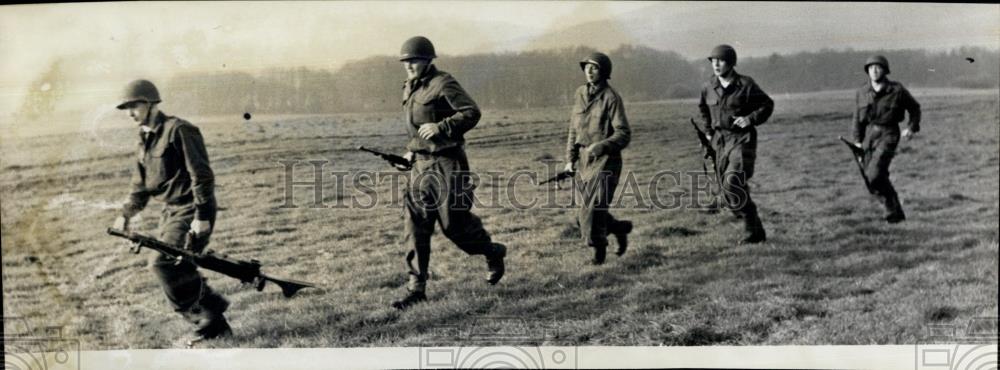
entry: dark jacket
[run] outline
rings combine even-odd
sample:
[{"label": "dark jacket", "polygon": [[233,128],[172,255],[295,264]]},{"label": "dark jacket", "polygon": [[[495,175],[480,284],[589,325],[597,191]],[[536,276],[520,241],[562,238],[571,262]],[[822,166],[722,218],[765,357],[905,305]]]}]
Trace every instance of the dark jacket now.
[{"label": "dark jacket", "polygon": [[[449,148],[462,146],[464,142],[464,134],[476,126],[481,116],[480,110],[468,94],[450,74],[438,70],[432,64],[422,77],[405,82],[403,88],[403,109],[410,139],[407,145],[409,151],[427,154],[435,153]],[[418,134],[419,125],[427,123],[437,123],[441,133],[430,140],[424,140]]]},{"label": "dark jacket", "polygon": [[618,93],[605,82],[599,85],[592,97],[588,92],[588,85],[586,84],[578,88],[575,93],[575,103],[573,107],[568,133],[567,144],[567,161],[572,162],[579,160],[579,151],[581,147],[585,148],[592,144],[597,144],[594,150],[591,154],[595,156],[607,155],[612,156],[618,156],[622,150],[629,145],[631,137],[631,130],[626,116],[624,102]]},{"label": "dark jacket", "polygon": [[905,113],[909,112],[909,130],[915,133],[920,130],[921,111],[920,106],[904,86],[897,82],[887,80],[881,92],[875,92],[869,81],[856,92],[856,108],[854,112],[853,127],[853,134],[855,142],[863,142],[868,124],[898,129],[898,125],[904,118]]},{"label": "dark jacket", "polygon": [[[751,77],[738,74],[734,71],[734,80],[725,90],[715,75],[703,85],[700,97],[699,107],[705,132],[711,135],[717,130],[732,132],[738,132],[747,131],[766,122],[772,113],[774,105],[773,101],[756,83]],[[744,129],[733,124],[734,117],[746,116],[750,121],[751,125]]]},{"label": "dark jacket", "polygon": [[190,123],[179,118],[167,116],[161,112],[157,115],[151,132],[140,132],[140,139],[138,143],[137,158],[132,174],[132,190],[128,202],[124,205],[123,213],[130,217],[141,211],[152,197],[171,205],[179,205],[194,202],[196,208],[195,217],[201,220],[209,220],[213,219],[217,209],[214,193],[214,176],[209,164],[209,160],[202,136],[198,128]]}]

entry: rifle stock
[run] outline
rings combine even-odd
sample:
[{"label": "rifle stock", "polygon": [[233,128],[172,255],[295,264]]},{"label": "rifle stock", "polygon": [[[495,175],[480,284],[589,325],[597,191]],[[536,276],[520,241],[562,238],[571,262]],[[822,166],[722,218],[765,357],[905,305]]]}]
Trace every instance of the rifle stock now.
[{"label": "rifle stock", "polygon": [[300,290],[304,288],[313,287],[313,285],[307,282],[300,281],[289,279],[280,279],[269,276],[265,274],[261,273],[259,282],[257,284],[256,289],[262,292],[264,285],[263,281],[269,281],[278,286],[282,291],[283,296],[287,298],[291,297]]},{"label": "rifle stock", "polygon": [[301,289],[309,287],[315,287],[315,285],[307,282],[287,279],[281,279],[269,276],[261,272],[261,265],[259,261],[253,259],[247,261],[230,258],[224,255],[218,256],[211,250],[201,253],[196,253],[177,246],[171,245],[149,236],[134,232],[116,229],[108,228],[107,233],[113,236],[124,238],[133,242],[136,246],[132,249],[135,254],[143,247],[154,250],[179,260],[186,259],[201,267],[239,280],[244,283],[253,283],[258,291],[262,291],[267,281],[271,282],[280,287],[284,296],[290,298]]}]

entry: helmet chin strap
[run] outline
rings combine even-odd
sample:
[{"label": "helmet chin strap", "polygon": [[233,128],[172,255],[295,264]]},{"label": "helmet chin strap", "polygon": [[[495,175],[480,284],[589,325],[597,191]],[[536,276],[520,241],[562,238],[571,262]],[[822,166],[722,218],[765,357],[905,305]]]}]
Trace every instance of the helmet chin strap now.
[{"label": "helmet chin strap", "polygon": [[148,127],[150,122],[150,117],[153,104],[149,102],[147,102],[147,110],[146,115],[143,120],[142,125]]}]

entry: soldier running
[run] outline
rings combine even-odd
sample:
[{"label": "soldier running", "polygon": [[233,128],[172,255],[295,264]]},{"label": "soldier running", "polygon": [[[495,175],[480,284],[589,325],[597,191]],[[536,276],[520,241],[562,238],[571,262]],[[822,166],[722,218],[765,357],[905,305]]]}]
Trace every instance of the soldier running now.
[{"label": "soldier running", "polygon": [[566,165],[564,171],[574,171],[579,163],[580,190],[583,200],[576,219],[584,242],[594,249],[594,256],[591,262],[596,265],[604,264],[609,233],[615,235],[618,245],[617,255],[622,256],[628,248],[628,236],[634,225],[629,221],[616,220],[608,211],[621,174],[623,163],[621,151],[627,147],[631,138],[631,132],[626,115],[624,103],[621,97],[608,83],[612,69],[612,62],[606,54],[594,52],[579,63],[588,82],[577,89],[568,131]]},{"label": "soldier running", "polygon": [[[921,109],[918,103],[903,85],[886,77],[890,72],[888,60],[880,54],[867,58],[864,68],[869,80],[856,93],[856,105],[853,122],[853,138],[856,146],[864,151],[863,163],[864,171],[870,183],[870,190],[883,204],[886,210],[885,220],[889,223],[897,223],[906,219],[896,192],[889,178],[889,167],[894,156],[901,136],[908,139],[920,130]],[[900,131],[899,123],[903,120],[905,112],[909,114],[908,127]]]},{"label": "soldier running", "polygon": [[[486,282],[496,285],[505,273],[504,259],[507,249],[503,244],[494,243],[478,217],[470,211],[474,197],[467,158],[464,148],[464,134],[475,127],[481,116],[480,110],[468,94],[451,75],[437,69],[431,62],[436,56],[433,44],[426,38],[419,36],[408,39],[402,46],[400,58],[408,77],[403,86],[403,109],[407,131],[410,137],[405,158],[414,163],[408,188],[404,195],[406,240],[412,250],[406,258],[411,268],[407,294],[403,299],[393,302],[392,307],[404,309],[427,299],[425,294],[431,248],[431,239],[435,222],[439,223],[444,235],[468,255],[485,255],[489,273]],[[411,263],[414,255],[417,261],[415,269]]]},{"label": "soldier running", "polygon": [[716,178],[720,180],[721,199],[716,198],[716,203],[724,203],[734,214],[745,221],[745,234],[740,243],[760,243],[767,239],[756,205],[751,199],[748,181],[753,175],[756,156],[757,134],[755,127],[766,122],[773,110],[773,101],[750,77],[738,74],[734,69],[737,62],[737,52],[729,45],[719,45],[714,48],[708,57],[715,75],[702,86],[699,105],[703,129],[717,154],[716,167]]},{"label": "soldier running", "polygon": [[[132,189],[130,195],[114,225],[116,229],[127,230],[130,219],[144,209],[151,197],[165,203],[159,223],[159,240],[170,244],[187,247],[198,253],[206,247],[214,227],[217,209],[214,193],[214,177],[201,133],[197,127],[179,118],[166,115],[159,110],[160,96],[154,84],[146,80],[136,80],[127,85],[118,109],[127,111],[128,116],[139,125],[139,139],[137,143],[137,155],[132,172]],[[173,309],[196,326],[193,333],[182,338],[178,344],[190,347],[201,341],[230,335],[232,331],[223,313],[228,309],[229,302],[209,287],[193,262],[185,260],[178,261],[163,254],[154,253],[149,262]]]}]

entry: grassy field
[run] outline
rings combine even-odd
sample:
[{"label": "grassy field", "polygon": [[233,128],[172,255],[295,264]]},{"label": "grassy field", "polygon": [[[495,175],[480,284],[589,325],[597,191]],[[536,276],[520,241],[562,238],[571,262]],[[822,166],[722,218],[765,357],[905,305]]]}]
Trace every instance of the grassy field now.
[{"label": "grassy field", "polygon": [[[400,204],[388,202],[398,192],[385,182],[366,194],[349,185],[340,192],[332,172],[393,171],[375,157],[354,150],[359,144],[400,152],[405,139],[397,114],[366,114],[311,117],[189,119],[202,127],[217,178],[220,213],[211,248],[239,258],[258,258],[270,274],[321,283],[323,289],[306,290],[286,301],[273,286],[261,293],[223,276],[205,271],[210,283],[232,301],[229,317],[236,336],[212,344],[217,347],[318,347],[407,346],[466,343],[470,334],[441,329],[461,328],[485,343],[539,345],[910,344],[924,337],[927,324],[963,324],[975,316],[997,316],[1000,105],[996,91],[971,93],[916,91],[924,111],[923,131],[914,140],[902,143],[892,174],[909,219],[898,225],[885,225],[837,136],[849,134],[852,93],[777,96],[776,113],[760,131],[757,173],[751,183],[770,241],[758,246],[735,246],[741,224],[729,214],[709,215],[687,208],[642,207],[630,196],[612,213],[636,223],[630,252],[599,267],[587,264],[591,254],[566,225],[574,211],[571,207],[518,208],[504,200],[476,210],[495,239],[509,245],[508,274],[496,288],[481,282],[487,266],[481,257],[468,257],[437,233],[434,239],[428,302],[401,313],[387,306],[403,294],[406,280]],[[89,126],[80,133],[0,140],[2,224],[3,314],[27,319],[34,327],[63,326],[62,336],[79,339],[84,349],[164,348],[190,327],[169,308],[142,255],[128,254],[122,242],[104,234],[126,194],[135,129]],[[515,171],[546,171],[545,159],[562,157],[568,108],[486,112],[478,128],[467,136],[472,169],[505,175],[485,178],[476,193],[487,202],[491,193],[543,200],[553,191],[559,201],[569,200],[569,191],[535,187],[526,177],[506,186]],[[628,115],[635,131],[624,164],[643,193],[658,171],[700,172],[699,150],[686,119],[696,111],[691,101],[628,104]],[[326,160],[322,207],[313,207],[313,188],[296,186],[292,196],[297,207],[286,207],[283,160]],[[154,202],[134,228],[153,234],[161,206]],[[691,197],[690,183],[664,181],[656,190]],[[374,193],[382,203],[368,209],[336,208],[337,200],[368,202]],[[310,166],[295,166],[296,181],[311,180]]]}]

